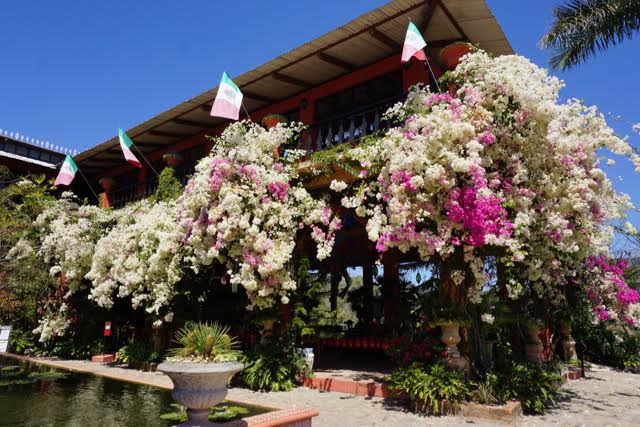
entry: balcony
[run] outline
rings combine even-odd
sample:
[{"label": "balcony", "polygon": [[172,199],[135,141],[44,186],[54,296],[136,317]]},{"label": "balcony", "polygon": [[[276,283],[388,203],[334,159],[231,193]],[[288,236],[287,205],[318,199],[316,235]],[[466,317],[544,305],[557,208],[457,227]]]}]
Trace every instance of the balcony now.
[{"label": "balcony", "polygon": [[[354,142],[365,136],[388,130],[392,125],[391,121],[382,119],[384,112],[396,103],[402,101],[406,98],[406,93],[400,94],[343,114],[334,116],[317,122],[309,126],[295,146],[287,147],[305,149],[309,152],[325,150],[343,143]],[[119,208],[131,202],[143,199],[152,195],[156,192],[159,179],[155,176],[144,181],[121,187],[111,193],[110,199],[112,207]],[[196,161],[192,161],[182,165],[176,169],[176,174],[181,183],[185,186],[195,167]]]},{"label": "balcony", "polygon": [[305,149],[309,152],[321,151],[346,142],[353,142],[365,136],[388,130],[392,124],[389,120],[383,120],[382,116],[390,107],[406,98],[406,92],[357,109],[345,114],[338,115],[315,123],[309,127],[298,147]]}]

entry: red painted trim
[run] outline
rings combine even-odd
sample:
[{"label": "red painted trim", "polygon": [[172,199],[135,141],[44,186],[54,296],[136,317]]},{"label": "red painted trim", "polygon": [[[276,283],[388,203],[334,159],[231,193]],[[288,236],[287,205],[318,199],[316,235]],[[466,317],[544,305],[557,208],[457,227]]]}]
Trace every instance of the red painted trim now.
[{"label": "red painted trim", "polygon": [[321,377],[315,376],[312,378],[303,378],[303,386],[314,389],[330,392],[337,392],[350,394],[358,396],[379,397],[389,398],[394,395],[384,384],[376,382],[360,382],[329,377]]}]

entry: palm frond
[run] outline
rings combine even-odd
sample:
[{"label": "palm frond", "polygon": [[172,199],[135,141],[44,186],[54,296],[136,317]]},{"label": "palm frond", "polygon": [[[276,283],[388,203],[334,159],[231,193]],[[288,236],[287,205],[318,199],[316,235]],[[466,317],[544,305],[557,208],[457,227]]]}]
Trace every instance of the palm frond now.
[{"label": "palm frond", "polygon": [[553,13],[554,21],[550,29],[539,43],[542,48],[549,49],[553,52],[549,62],[550,68],[566,70],[583,62],[597,53],[630,38],[640,30],[640,0],[570,0],[565,4],[556,8]]}]

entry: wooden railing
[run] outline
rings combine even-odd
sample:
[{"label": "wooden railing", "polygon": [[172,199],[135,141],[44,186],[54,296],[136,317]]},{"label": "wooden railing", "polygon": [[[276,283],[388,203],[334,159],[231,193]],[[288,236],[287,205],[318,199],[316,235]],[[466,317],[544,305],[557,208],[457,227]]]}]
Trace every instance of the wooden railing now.
[{"label": "wooden railing", "polygon": [[[364,136],[374,134],[380,131],[388,130],[393,124],[382,117],[386,110],[396,103],[405,99],[406,92],[398,95],[358,109],[345,114],[338,115],[317,122],[308,127],[301,138],[286,148],[297,148],[304,149],[310,152],[324,150],[343,143],[356,141]],[[156,192],[158,184],[158,178],[154,176],[147,180],[119,188],[110,194],[111,207],[120,208],[128,203],[148,197]],[[176,175],[184,186],[195,167],[195,161],[179,166],[176,170]]]},{"label": "wooden railing", "polygon": [[310,152],[323,150],[347,142],[352,142],[359,139],[364,136],[374,134],[382,130],[388,130],[392,124],[389,120],[384,120],[382,117],[386,110],[396,103],[405,99],[407,93],[403,93],[398,95],[358,109],[345,114],[338,115],[315,123],[308,128],[300,142],[299,148],[305,149]]},{"label": "wooden railing", "polygon": [[[156,192],[158,185],[158,177],[154,176],[153,177],[140,182],[121,187],[114,191],[110,195],[110,205],[115,208],[119,208],[131,202],[143,199],[150,196]],[[187,164],[184,164],[176,168],[176,175],[183,186],[185,186],[189,178],[193,173],[195,168],[195,162]]]}]

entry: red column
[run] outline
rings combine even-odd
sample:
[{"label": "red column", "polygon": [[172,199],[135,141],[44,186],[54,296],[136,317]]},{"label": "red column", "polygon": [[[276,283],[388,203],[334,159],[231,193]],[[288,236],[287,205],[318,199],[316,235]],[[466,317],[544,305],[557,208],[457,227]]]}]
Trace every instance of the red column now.
[{"label": "red column", "polygon": [[[306,96],[301,103],[299,116],[301,122],[307,125],[313,124],[315,119],[315,99],[310,99]],[[302,140],[301,148],[309,150],[313,148],[313,133],[309,131],[304,131],[301,136]],[[307,146],[308,141],[310,132],[311,134],[311,146]]]}]

